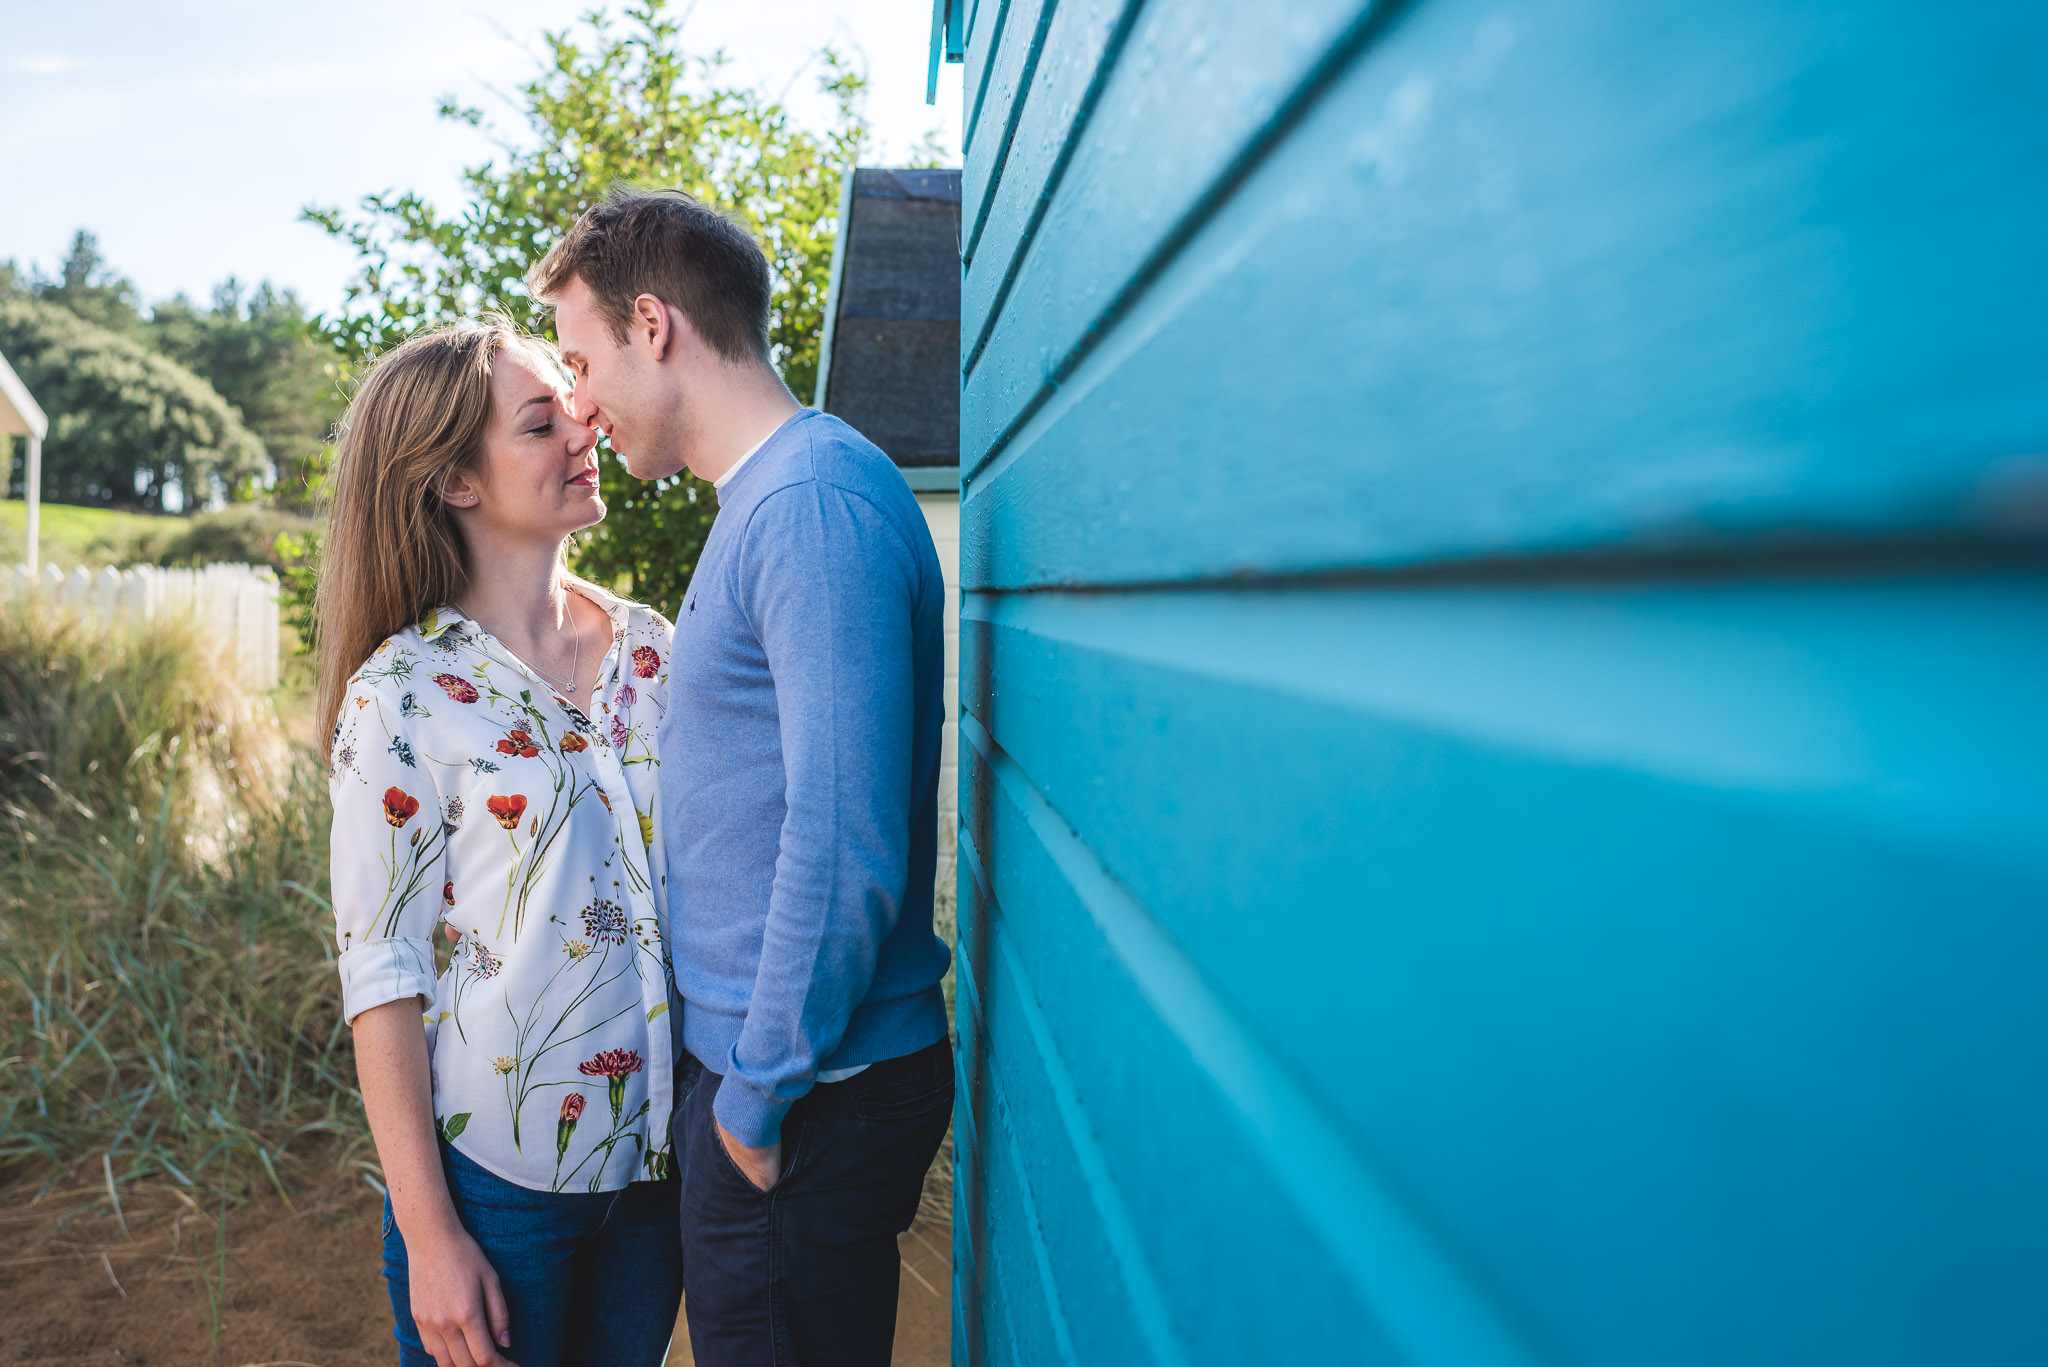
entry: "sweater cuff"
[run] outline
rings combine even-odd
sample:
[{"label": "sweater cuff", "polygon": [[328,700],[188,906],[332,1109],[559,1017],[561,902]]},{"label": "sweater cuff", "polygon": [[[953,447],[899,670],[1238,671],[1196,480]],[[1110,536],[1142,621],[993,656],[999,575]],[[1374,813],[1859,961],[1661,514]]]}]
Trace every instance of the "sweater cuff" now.
[{"label": "sweater cuff", "polygon": [[765,1148],[780,1143],[782,1120],[794,1102],[777,1099],[749,1087],[731,1072],[722,1078],[713,1106],[713,1114],[719,1124],[741,1145],[751,1148]]}]

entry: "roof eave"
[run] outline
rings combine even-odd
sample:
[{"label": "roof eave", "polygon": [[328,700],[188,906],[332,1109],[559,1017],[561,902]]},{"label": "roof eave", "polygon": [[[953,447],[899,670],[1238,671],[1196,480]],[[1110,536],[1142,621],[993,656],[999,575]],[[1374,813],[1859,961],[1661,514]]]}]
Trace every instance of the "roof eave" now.
[{"label": "roof eave", "polygon": [[0,430],[7,435],[26,435],[40,440],[47,435],[48,419],[4,356],[0,354]]}]

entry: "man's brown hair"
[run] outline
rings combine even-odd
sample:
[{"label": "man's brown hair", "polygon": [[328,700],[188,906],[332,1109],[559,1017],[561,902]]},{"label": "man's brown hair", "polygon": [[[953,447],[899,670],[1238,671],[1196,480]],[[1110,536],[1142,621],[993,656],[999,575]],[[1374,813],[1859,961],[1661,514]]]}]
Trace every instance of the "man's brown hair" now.
[{"label": "man's brown hair", "polygon": [[589,288],[615,342],[624,344],[632,321],[634,299],[648,293],[681,311],[708,345],[727,361],[767,360],[771,281],[768,263],[760,247],[742,227],[683,191],[617,189],[586,211],[527,275],[528,290],[537,300],[553,299],[577,277]]}]

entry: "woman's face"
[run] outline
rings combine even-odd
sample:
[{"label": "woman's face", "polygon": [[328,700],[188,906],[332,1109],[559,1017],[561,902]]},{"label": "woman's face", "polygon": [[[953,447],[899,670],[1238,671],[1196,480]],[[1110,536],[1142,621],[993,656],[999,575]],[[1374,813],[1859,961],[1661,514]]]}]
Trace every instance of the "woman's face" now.
[{"label": "woman's face", "polygon": [[607,510],[598,490],[597,433],[567,417],[559,382],[540,359],[520,348],[509,348],[498,355],[491,379],[492,411],[479,464],[452,480],[448,496],[471,531],[523,538],[560,538],[601,521]]}]

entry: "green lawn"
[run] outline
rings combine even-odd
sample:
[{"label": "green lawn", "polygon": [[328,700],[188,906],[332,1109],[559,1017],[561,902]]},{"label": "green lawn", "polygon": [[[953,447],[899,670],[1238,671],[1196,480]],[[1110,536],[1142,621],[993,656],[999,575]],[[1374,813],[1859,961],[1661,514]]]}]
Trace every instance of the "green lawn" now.
[{"label": "green lawn", "polygon": [[[66,569],[82,564],[90,566],[129,561],[138,542],[171,518],[98,508],[44,503],[40,507],[40,560]],[[26,503],[18,500],[0,500],[0,564],[17,564],[25,552]]]}]

